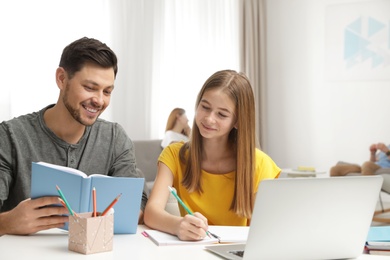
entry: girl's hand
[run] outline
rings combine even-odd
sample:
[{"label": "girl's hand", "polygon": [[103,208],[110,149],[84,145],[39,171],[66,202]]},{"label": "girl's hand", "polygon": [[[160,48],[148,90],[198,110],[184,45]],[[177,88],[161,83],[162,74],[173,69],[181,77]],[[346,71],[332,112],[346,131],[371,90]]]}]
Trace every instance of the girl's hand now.
[{"label": "girl's hand", "polygon": [[177,230],[176,234],[180,240],[197,241],[204,239],[207,235],[207,233],[206,233],[208,229],[207,219],[201,214],[197,212],[192,215],[188,214],[182,218],[179,224],[178,230]]}]

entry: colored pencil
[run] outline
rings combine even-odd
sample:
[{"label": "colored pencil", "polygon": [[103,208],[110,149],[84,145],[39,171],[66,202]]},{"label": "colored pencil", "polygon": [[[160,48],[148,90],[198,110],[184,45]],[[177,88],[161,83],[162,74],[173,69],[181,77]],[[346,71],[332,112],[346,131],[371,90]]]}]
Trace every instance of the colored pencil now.
[{"label": "colored pencil", "polygon": [[117,203],[122,194],[121,192],[111,203],[103,212],[101,215],[102,216],[103,216]]},{"label": "colored pencil", "polygon": [[188,214],[193,215],[193,214],[189,208],[188,208],[177,194],[172,187],[168,186],[168,187],[170,191],[177,200],[186,211]]},{"label": "colored pencil", "polygon": [[69,212],[72,216],[74,215],[73,211],[66,199],[64,195],[58,185],[56,185],[56,188],[61,198],[64,202]]},{"label": "colored pencil", "polygon": [[[189,208],[188,208],[177,194],[173,188],[169,186],[168,187],[170,191],[172,195],[173,193],[173,195],[186,211],[188,214],[193,215],[193,214]],[[220,238],[216,235],[211,233],[212,232],[206,231],[206,233],[210,238],[211,236],[209,235],[211,235],[216,238],[218,239]]]},{"label": "colored pencil", "polygon": [[[64,201],[60,198],[58,198],[61,204],[66,208],[67,208],[67,207]],[[78,215],[73,209],[72,211],[74,215],[74,216],[78,216]]]},{"label": "colored pencil", "polygon": [[93,204],[93,217],[96,217],[97,215],[97,213],[96,202],[97,204],[96,199],[96,190],[94,186],[92,190]]}]

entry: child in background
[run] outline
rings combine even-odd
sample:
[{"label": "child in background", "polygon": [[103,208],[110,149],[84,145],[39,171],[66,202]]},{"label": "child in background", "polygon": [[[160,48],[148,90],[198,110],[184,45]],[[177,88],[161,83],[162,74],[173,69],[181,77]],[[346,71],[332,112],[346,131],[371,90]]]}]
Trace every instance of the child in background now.
[{"label": "child in background", "polygon": [[369,148],[370,154],[369,161],[364,162],[361,166],[357,164],[353,164],[344,162],[339,162],[334,166],[330,170],[330,177],[339,176],[344,176],[350,173],[360,173],[363,175],[374,175],[376,171],[382,168],[390,168],[390,145],[386,145],[385,143],[380,142],[372,144]]},{"label": "child in background", "polygon": [[189,121],[187,117],[184,109],[180,108],[176,108],[171,111],[171,112],[168,118],[165,133],[164,139],[163,139],[161,144],[162,148],[164,148],[170,144],[174,142],[178,142],[182,141],[185,142],[189,141],[189,138],[191,130],[190,126],[188,125],[188,121]]},{"label": "child in background", "polygon": [[[221,225],[242,226],[249,225],[253,210],[254,202],[259,184],[263,179],[277,178],[280,173],[280,169],[270,157],[256,147],[255,124],[255,105],[253,92],[249,81],[245,75],[231,70],[223,70],[215,73],[205,82],[197,97],[195,116],[190,141],[186,143],[180,142],[174,143],[165,148],[158,160],[158,171],[150,197],[145,210],[144,222],[149,227],[178,236],[182,240],[200,240],[204,238],[209,225]],[[181,216],[174,216],[164,210],[170,194],[168,186],[173,186],[187,207],[192,211],[193,215],[187,213],[184,209],[180,208]]]}]

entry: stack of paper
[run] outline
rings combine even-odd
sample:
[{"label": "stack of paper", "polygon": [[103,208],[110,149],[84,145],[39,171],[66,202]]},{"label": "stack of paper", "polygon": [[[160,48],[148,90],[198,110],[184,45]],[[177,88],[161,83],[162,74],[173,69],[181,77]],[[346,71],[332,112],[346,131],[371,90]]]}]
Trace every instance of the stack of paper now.
[{"label": "stack of paper", "polygon": [[385,255],[390,255],[390,226],[373,226],[372,228],[371,226],[367,237],[366,249],[368,254]]}]

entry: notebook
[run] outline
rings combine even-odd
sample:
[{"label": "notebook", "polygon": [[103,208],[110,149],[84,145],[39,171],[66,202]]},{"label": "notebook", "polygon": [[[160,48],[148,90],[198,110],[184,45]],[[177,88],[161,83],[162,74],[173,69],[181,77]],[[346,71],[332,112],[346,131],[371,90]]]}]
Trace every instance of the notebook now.
[{"label": "notebook", "polygon": [[223,243],[241,243],[246,242],[248,235],[249,227],[245,226],[224,226],[208,225],[208,231],[214,234],[218,234],[218,238],[211,236],[206,236],[203,240],[195,241],[188,241],[180,240],[176,235],[172,235],[161,231],[155,230],[146,230],[142,233],[145,237],[149,237],[155,244],[159,246],[178,245],[191,245]]},{"label": "notebook", "polygon": [[383,181],[381,176],[356,176],[352,177],[312,178],[286,178],[262,181],[259,188],[246,244],[214,245],[206,246],[206,249],[227,259],[239,259],[243,260],[260,259],[311,259],[332,259],[355,258],[362,254]]}]

